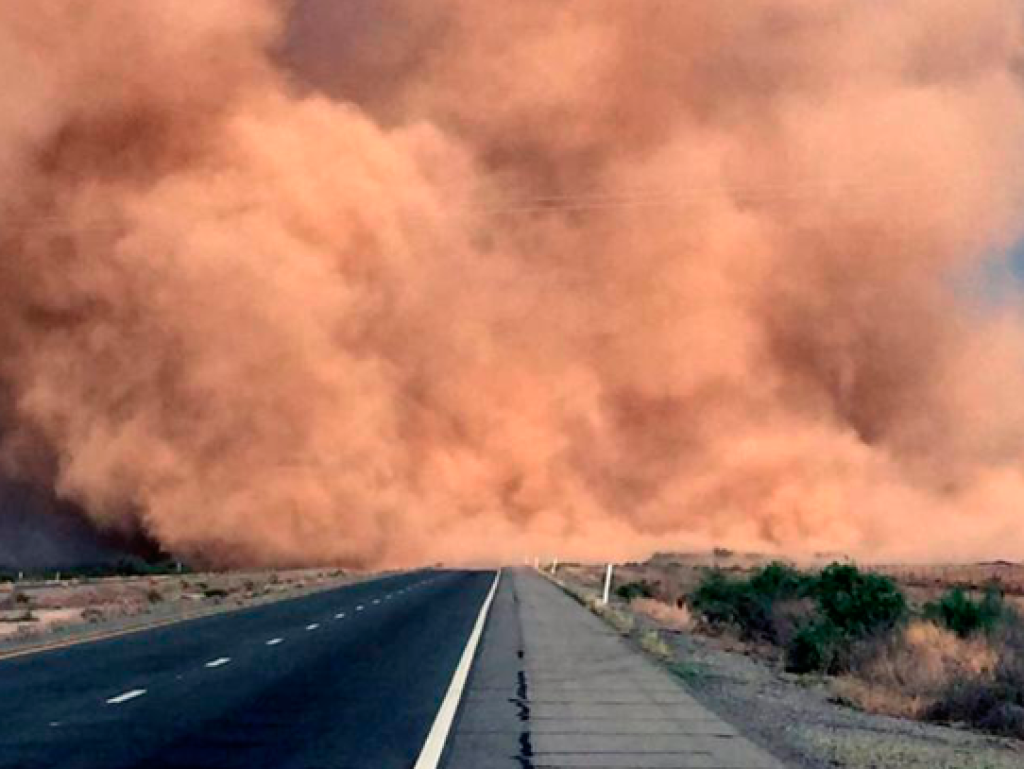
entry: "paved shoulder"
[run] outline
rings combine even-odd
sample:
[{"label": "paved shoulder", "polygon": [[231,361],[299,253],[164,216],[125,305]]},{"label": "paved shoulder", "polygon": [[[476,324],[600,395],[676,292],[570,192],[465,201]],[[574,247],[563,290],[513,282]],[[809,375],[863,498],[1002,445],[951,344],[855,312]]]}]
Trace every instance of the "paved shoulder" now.
[{"label": "paved shoulder", "polygon": [[782,765],[742,737],[734,728],[696,702],[669,674],[640,655],[604,624],[553,585],[528,570],[510,570],[496,598],[488,627],[446,758],[445,769],[557,769],[563,767],[611,767],[627,769],[779,769]]}]

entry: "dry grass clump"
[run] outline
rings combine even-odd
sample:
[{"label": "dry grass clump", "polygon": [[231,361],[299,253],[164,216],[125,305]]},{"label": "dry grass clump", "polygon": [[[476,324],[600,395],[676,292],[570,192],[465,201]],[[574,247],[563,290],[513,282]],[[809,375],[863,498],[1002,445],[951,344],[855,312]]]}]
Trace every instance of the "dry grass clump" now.
[{"label": "dry grass clump", "polygon": [[673,657],[672,649],[661,636],[661,634],[654,630],[647,629],[640,635],[639,642],[642,648],[651,655],[663,660],[667,660]]},{"label": "dry grass clump", "polygon": [[839,696],[870,712],[913,718],[925,717],[957,681],[990,681],[1000,662],[999,646],[986,636],[963,638],[930,622],[917,621],[910,624],[903,630],[874,641],[858,654],[851,674],[836,680],[834,684]]},{"label": "dry grass clump", "polygon": [[633,631],[635,624],[633,616],[627,612],[618,609],[611,605],[602,604],[597,598],[588,598],[585,602],[587,607],[595,614],[604,620],[620,633],[624,635],[628,635]]},{"label": "dry grass clump", "polygon": [[965,723],[989,732],[1024,739],[1024,624],[1016,616],[1003,630],[996,641],[999,651],[998,663],[990,675],[955,678],[925,715],[928,719],[943,722]]},{"label": "dry grass clump", "polygon": [[631,601],[631,608],[653,620],[662,626],[670,630],[687,631],[692,629],[694,625],[693,616],[686,605],[673,605],[655,599],[642,598]]}]

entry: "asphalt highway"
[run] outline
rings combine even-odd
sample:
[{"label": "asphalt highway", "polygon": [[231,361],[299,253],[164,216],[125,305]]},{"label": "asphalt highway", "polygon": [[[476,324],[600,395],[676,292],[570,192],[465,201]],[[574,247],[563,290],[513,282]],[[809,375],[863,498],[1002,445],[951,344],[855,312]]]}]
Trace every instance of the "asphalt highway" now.
[{"label": "asphalt highway", "polygon": [[186,622],[121,637],[0,661],[0,769],[235,769],[408,769],[415,763],[494,578],[494,572],[424,571],[385,578],[295,599]]}]

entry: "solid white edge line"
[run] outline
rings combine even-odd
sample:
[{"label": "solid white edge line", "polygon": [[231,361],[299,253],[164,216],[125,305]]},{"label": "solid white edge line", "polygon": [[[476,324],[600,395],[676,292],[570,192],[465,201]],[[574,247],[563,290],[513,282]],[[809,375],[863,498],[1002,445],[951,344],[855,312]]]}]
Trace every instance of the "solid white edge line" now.
[{"label": "solid white edge line", "polygon": [[468,677],[490,608],[497,590],[502,575],[499,568],[492,584],[491,589],[482,606],[478,617],[435,720],[413,769],[436,769],[439,765]]},{"label": "solid white edge line", "polygon": [[144,689],[135,689],[106,700],[106,703],[110,705],[118,705],[144,695],[148,692]]}]

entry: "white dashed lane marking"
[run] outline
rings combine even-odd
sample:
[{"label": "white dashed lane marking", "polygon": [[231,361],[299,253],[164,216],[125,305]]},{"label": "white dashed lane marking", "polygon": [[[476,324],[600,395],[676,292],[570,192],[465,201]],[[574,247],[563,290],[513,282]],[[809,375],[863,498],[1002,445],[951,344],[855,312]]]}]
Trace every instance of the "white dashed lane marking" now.
[{"label": "white dashed lane marking", "polygon": [[147,694],[147,690],[143,689],[136,689],[106,700],[106,703],[110,705],[119,705]]},{"label": "white dashed lane marking", "polygon": [[306,628],[307,631],[313,631],[319,628],[321,626],[317,623],[309,624]]},{"label": "white dashed lane marking", "polygon": [[364,606],[360,605],[356,607],[356,611],[362,611],[364,610]]},{"label": "white dashed lane marking", "polygon": [[230,658],[222,657],[211,661],[205,664],[205,668],[217,668],[223,666],[227,664],[231,661]]},{"label": "white dashed lane marking", "polygon": [[374,605],[380,604],[380,599],[374,599],[373,602]]},{"label": "white dashed lane marking", "polygon": [[284,638],[275,638],[266,642],[266,646],[274,646],[279,644],[283,642]]},{"label": "white dashed lane marking", "polygon": [[343,613],[339,613],[335,615],[335,619],[339,620],[344,618],[345,616],[345,614]]}]

